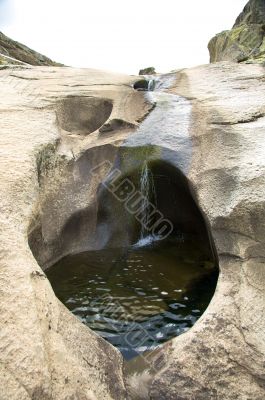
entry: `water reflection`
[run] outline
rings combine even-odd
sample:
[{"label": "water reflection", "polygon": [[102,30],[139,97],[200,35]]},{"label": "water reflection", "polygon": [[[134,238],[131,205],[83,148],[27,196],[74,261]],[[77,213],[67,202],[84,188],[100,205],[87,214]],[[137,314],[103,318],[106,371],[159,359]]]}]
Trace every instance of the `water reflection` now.
[{"label": "water reflection", "polygon": [[190,239],[183,242],[170,241],[164,242],[154,242],[152,246],[126,249],[112,249],[97,251],[93,251],[66,257],[50,269],[47,273],[55,292],[60,300],[77,316],[87,325],[119,349],[127,360],[139,354],[154,348],[189,329],[203,313],[214,293],[217,277],[213,262],[202,258],[199,248]]}]

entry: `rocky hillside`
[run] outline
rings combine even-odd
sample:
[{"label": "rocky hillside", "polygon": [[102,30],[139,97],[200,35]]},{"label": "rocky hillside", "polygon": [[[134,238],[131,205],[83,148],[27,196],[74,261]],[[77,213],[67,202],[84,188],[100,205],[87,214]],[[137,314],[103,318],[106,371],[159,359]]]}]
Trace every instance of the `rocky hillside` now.
[{"label": "rocky hillside", "polygon": [[11,39],[5,35],[0,31],[0,65],[13,64],[22,64],[24,63],[37,66],[60,66],[62,65],[55,62],[43,55],[33,50],[22,44]]},{"label": "rocky hillside", "polygon": [[244,9],[237,19],[233,27],[230,31],[224,31],[216,35],[209,43],[208,47],[210,54],[210,62],[229,61],[251,63],[263,63],[265,60],[265,0],[250,0],[246,5]]}]

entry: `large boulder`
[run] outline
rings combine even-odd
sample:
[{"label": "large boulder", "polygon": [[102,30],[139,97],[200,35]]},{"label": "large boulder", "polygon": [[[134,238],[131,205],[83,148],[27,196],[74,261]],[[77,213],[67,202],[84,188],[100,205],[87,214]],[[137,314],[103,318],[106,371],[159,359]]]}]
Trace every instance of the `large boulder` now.
[{"label": "large boulder", "polygon": [[245,7],[243,11],[236,20],[236,21],[233,27],[230,31],[224,31],[218,34],[209,42],[208,47],[210,54],[210,62],[227,61],[254,63],[263,63],[265,60],[265,4],[264,0],[250,0]]},{"label": "large boulder", "polygon": [[139,75],[152,75],[156,74],[155,68],[153,67],[149,67],[142,69],[139,71]]}]

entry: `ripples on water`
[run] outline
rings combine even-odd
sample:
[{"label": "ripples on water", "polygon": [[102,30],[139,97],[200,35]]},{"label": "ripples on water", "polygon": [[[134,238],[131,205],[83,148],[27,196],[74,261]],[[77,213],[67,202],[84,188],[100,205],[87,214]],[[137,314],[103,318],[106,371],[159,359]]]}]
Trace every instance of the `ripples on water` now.
[{"label": "ripples on water", "polygon": [[128,249],[112,249],[97,251],[92,251],[66,257],[48,270],[47,275],[58,298],[84,323],[119,349],[127,360],[143,352],[155,348],[166,341],[188,330],[204,312],[214,293],[217,277],[212,262],[199,261],[199,257],[189,245],[155,242],[152,246],[144,247],[132,247]]}]

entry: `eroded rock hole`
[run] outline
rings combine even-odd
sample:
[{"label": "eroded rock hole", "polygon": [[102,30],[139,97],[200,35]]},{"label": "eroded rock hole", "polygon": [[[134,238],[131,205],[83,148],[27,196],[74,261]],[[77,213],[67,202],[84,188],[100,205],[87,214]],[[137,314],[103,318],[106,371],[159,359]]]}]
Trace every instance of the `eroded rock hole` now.
[{"label": "eroded rock hole", "polygon": [[111,114],[113,106],[112,101],[106,99],[91,97],[84,97],[72,96],[61,100],[58,105],[57,110],[57,118],[59,127],[65,131],[72,134],[83,135],[87,135],[99,129],[109,118]]},{"label": "eroded rock hole", "polygon": [[151,79],[142,79],[135,82],[133,86],[135,90],[142,91],[153,91],[155,88],[155,80],[150,78]]},{"label": "eroded rock hole", "polygon": [[[143,163],[135,169],[123,174],[116,179],[108,179],[98,189],[97,224],[95,244],[100,236],[104,249],[84,252],[65,257],[47,271],[47,275],[59,299],[84,323],[119,349],[126,359],[130,359],[146,351],[154,349],[163,343],[189,329],[204,312],[214,293],[217,277],[217,266],[211,242],[204,219],[192,196],[186,179],[177,169],[162,161]],[[172,222],[172,229],[167,237],[162,237],[154,230],[143,229],[142,222],[127,210],[127,201],[133,193],[125,186],[129,181],[136,191],[143,192],[147,198],[141,201],[151,201],[166,221]],[[146,214],[141,209],[141,215]]]}]

